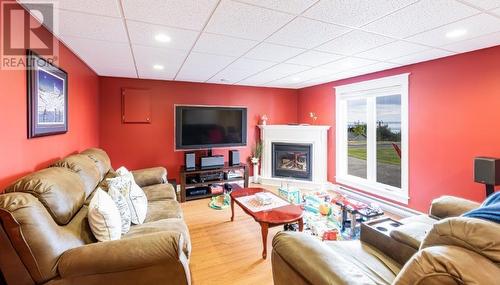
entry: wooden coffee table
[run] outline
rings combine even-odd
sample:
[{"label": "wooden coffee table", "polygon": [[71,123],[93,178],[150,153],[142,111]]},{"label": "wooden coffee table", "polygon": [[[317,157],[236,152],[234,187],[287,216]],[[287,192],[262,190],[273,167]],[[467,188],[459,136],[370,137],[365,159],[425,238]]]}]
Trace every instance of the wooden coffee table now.
[{"label": "wooden coffee table", "polygon": [[257,212],[252,212],[235,198],[253,195],[260,192],[270,192],[261,188],[243,188],[235,190],[230,194],[231,198],[231,221],[234,221],[234,203],[238,204],[243,211],[255,219],[254,220],[260,224],[261,228],[263,247],[262,258],[266,260],[267,254],[267,237],[269,228],[294,222],[298,222],[299,226],[299,231],[303,231],[303,209],[299,206],[290,204],[285,206]]}]

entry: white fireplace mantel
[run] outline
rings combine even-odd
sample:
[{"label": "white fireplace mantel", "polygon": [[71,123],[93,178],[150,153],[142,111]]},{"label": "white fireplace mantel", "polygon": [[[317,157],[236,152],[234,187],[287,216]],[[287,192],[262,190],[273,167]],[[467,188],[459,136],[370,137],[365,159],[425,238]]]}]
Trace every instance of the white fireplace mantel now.
[{"label": "white fireplace mantel", "polygon": [[[331,126],[317,125],[260,125],[261,135],[261,140],[263,144],[263,149],[261,161],[261,183],[268,185],[279,185],[284,182],[290,182],[295,186],[308,189],[323,189],[328,184],[327,179],[327,170],[328,152],[327,133]],[[312,144],[312,149],[311,162],[312,178],[310,181],[306,180],[272,177],[272,166],[273,162],[272,147],[272,143],[284,143],[307,144]]]}]

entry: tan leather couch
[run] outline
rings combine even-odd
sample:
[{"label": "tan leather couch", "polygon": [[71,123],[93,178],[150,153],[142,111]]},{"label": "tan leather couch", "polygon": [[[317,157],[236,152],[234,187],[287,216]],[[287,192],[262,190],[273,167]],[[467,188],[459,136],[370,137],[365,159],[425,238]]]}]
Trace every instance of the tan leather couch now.
[{"label": "tan leather couch", "polygon": [[141,225],[134,225],[120,240],[105,242],[97,242],[90,229],[87,219],[88,205],[96,188],[105,184],[105,178],[115,176],[108,155],[101,149],[89,149],[79,154],[71,155],[55,163],[51,167],[30,174],[18,180],[6,189],[6,193],[0,195],[0,266],[8,284],[182,284],[190,284],[190,274],[188,263],[191,248],[189,235],[174,188],[166,181],[166,170],[161,167],[132,171],[136,182],[146,193],[148,200],[148,211],[145,223]]},{"label": "tan leather couch", "polygon": [[[314,238],[303,233],[289,232],[278,233],[273,240],[272,263],[274,285],[297,285],[312,284],[316,285],[359,284],[431,285],[486,284],[500,284],[500,224],[473,218],[455,217],[477,206],[479,204],[450,197],[435,200],[431,208],[431,214],[445,219],[434,222],[420,244],[418,252],[412,256],[410,260],[404,264],[399,263],[382,252],[376,246],[360,241],[345,241],[321,242]],[[394,251],[400,250],[396,247]]]}]

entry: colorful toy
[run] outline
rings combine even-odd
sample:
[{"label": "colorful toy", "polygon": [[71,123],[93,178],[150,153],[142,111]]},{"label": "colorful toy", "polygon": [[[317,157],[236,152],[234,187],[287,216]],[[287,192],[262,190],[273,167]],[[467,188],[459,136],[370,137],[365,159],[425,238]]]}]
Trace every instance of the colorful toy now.
[{"label": "colorful toy", "polygon": [[323,241],[328,240],[337,240],[338,230],[334,229],[333,230],[329,230],[324,232],[322,238]]},{"label": "colorful toy", "polygon": [[298,205],[301,201],[300,200],[301,194],[300,196],[300,191],[298,188],[294,187],[280,187],[278,190],[278,192],[279,196],[291,203]]},{"label": "colorful toy", "polygon": [[330,214],[331,212],[331,208],[328,203],[323,203],[319,205],[319,212],[324,216],[326,216]]},{"label": "colorful toy", "polygon": [[305,206],[304,204],[304,208],[307,212],[308,211],[315,213],[319,213],[319,207],[320,205],[323,201],[319,198],[317,196],[311,195],[306,195],[308,196],[304,196]]},{"label": "colorful toy", "polygon": [[221,195],[212,197],[209,203],[209,207],[216,210],[221,210],[229,207],[231,199],[229,194],[223,194]]}]

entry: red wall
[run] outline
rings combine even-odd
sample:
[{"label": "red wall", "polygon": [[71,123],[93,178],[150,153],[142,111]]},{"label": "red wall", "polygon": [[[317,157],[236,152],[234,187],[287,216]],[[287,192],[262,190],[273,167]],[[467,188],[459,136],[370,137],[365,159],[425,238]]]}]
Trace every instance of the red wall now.
[{"label": "red wall", "polygon": [[[418,210],[427,211],[431,200],[445,194],[459,196],[479,201],[484,199],[484,185],[473,183],[473,157],[478,156],[491,156],[500,157],[500,132],[498,128],[500,121],[500,113],[498,109],[500,105],[500,46],[491,48],[367,75],[320,85],[299,90],[298,105],[298,121],[309,122],[309,112],[316,112],[318,116],[318,123],[331,125],[334,130],[335,106],[335,86],[404,73],[410,73],[409,102],[409,186],[410,197],[409,207]],[[328,176],[330,181],[335,182],[335,135],[332,129],[329,136],[329,155]]]},{"label": "red wall", "polygon": [[[0,70],[0,112],[4,122],[2,126],[2,133],[0,141],[0,156],[2,161],[0,165],[0,192],[14,180],[34,170],[45,167],[58,158],[74,152],[99,145],[98,126],[99,128],[98,97],[99,77],[84,63],[62,44],[59,45],[59,60],[56,64],[68,73],[69,82],[68,86],[69,104],[69,131],[65,134],[31,139],[27,140],[27,86],[26,71]],[[53,36],[47,31],[46,37]]]},{"label": "red wall", "polygon": [[[159,165],[166,166],[168,170],[170,178],[178,178],[179,167],[184,164],[183,151],[174,152],[174,104],[224,105],[233,106],[244,106],[248,108],[248,147],[240,148],[242,160],[246,160],[250,153],[256,138],[259,134],[256,126],[260,115],[268,114],[270,124],[283,124],[297,121],[297,91],[288,89],[262,88],[199,83],[179,82],[103,77],[100,83],[100,108],[101,112],[100,129],[100,146],[107,151],[115,168],[123,165],[130,169],[134,169]],[[152,101],[152,124],[121,124],[121,88],[144,88],[150,90]],[[227,149],[216,149],[214,153],[227,155]]]}]

